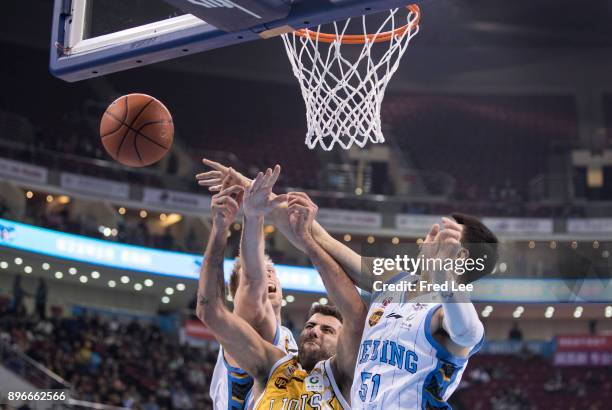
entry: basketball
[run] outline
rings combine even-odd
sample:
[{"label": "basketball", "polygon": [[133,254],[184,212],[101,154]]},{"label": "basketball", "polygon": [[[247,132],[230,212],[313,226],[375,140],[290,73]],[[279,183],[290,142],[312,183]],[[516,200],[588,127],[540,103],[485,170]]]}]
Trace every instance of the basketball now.
[{"label": "basketball", "polygon": [[122,164],[132,167],[143,167],[156,163],[167,153],[173,143],[174,127],[170,112],[161,102],[153,97],[143,94],[129,94],[119,98],[109,105],[102,118],[100,125],[100,135],[103,146],[110,156]]}]

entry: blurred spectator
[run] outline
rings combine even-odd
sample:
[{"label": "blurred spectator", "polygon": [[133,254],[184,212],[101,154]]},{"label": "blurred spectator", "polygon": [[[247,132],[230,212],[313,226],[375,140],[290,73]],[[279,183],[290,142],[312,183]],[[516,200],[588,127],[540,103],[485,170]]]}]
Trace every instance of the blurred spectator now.
[{"label": "blurred spectator", "polygon": [[515,321],[509,333],[508,339],[512,341],[522,341],[523,337],[522,333],[519,328],[517,321],[516,323]]},{"label": "blurred spectator", "polygon": [[40,277],[38,287],[36,291],[35,302],[36,307],[36,311],[40,320],[44,320],[46,317],[47,291],[48,293],[46,282]]},{"label": "blurred spectator", "polygon": [[23,304],[25,296],[31,296],[22,288],[21,281],[21,275],[16,275],[13,282],[13,303],[12,310],[15,314],[20,315],[26,313],[24,304]]}]

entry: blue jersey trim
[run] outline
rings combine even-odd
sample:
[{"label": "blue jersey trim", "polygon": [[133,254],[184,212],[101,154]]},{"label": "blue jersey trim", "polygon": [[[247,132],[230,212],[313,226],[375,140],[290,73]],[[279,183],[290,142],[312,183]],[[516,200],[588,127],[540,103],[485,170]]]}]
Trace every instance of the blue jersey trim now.
[{"label": "blue jersey trim", "polygon": [[[435,339],[431,333],[431,323],[433,315],[443,306],[439,305],[436,307],[431,309],[428,313],[426,317],[425,324],[425,329],[424,329],[426,337],[429,342],[435,349],[437,358],[454,364],[460,366],[465,365],[469,357],[464,357],[458,356],[453,354],[449,351],[441,344]],[[482,341],[477,345],[477,346],[481,345]]]}]

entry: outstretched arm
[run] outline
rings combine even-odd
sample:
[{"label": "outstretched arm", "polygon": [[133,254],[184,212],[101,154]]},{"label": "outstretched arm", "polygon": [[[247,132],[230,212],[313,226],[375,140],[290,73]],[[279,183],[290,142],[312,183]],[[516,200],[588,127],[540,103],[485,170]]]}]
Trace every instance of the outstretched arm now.
[{"label": "outstretched arm", "polygon": [[339,383],[343,392],[348,394],[351,386],[363,328],[367,312],[367,308],[361,299],[355,286],[342,268],[314,239],[312,233],[314,218],[318,208],[305,193],[292,193],[288,198],[288,217],[293,233],[321,276],[327,292],[331,300],[339,309],[344,319],[342,329],[337,346],[337,352],[332,361],[336,379]]},{"label": "outstretched arm", "polygon": [[282,352],[271,344],[265,341],[246,321],[228,310],[225,305],[225,297],[223,267],[224,253],[227,242],[227,230],[238,212],[238,204],[230,195],[239,191],[242,188],[234,186],[229,188],[214,196],[211,205],[213,216],[213,225],[205,254],[199,281],[196,314],[201,321],[206,324],[223,347],[236,361],[239,365],[261,383],[265,382],[269,371],[275,362],[283,356]]},{"label": "outstretched arm", "polygon": [[[386,277],[376,277],[371,272],[371,258],[364,258],[342,243],[331,236],[318,222],[314,221],[312,228],[312,234],[314,238],[345,270],[355,284],[366,291],[371,291],[373,280],[379,280],[385,281]],[[196,175],[199,185],[208,186],[212,193],[218,191],[223,187],[223,181],[230,173],[230,168],[216,162],[205,159],[202,162],[213,170]],[[292,230],[288,219],[287,204],[281,204],[270,212],[269,217],[272,222],[293,245],[304,251]],[[249,187],[252,181],[240,173],[234,172],[229,179],[229,184]],[[392,271],[389,276],[393,275]]]},{"label": "outstretched arm", "polygon": [[[478,344],[484,335],[484,327],[479,318],[474,306],[465,292],[441,292],[442,304],[442,309],[437,321],[432,321],[433,331],[442,330],[447,334],[449,339],[447,345],[450,350],[462,356],[467,355],[472,347]],[[438,224],[433,225],[423,245],[423,251],[426,256],[444,260],[458,257],[461,251],[462,226],[448,218],[441,218],[445,229],[441,231]],[[437,271],[429,273],[431,280],[435,283],[452,283],[457,281],[455,274],[449,271]]]},{"label": "outstretched arm", "polygon": [[242,268],[240,282],[234,301],[234,312],[249,322],[265,340],[272,341],[275,336],[278,324],[276,315],[268,296],[268,278],[265,258],[264,227],[264,217],[276,202],[269,200],[273,186],[280,173],[280,166],[277,165],[274,170],[268,169],[265,175],[260,173],[254,181],[245,191],[243,206],[244,216],[243,235],[241,243],[241,259]]}]

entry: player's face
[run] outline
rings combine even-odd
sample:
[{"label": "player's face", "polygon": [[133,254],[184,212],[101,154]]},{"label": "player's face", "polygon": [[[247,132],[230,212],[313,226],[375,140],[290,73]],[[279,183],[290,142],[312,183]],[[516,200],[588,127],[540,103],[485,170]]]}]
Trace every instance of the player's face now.
[{"label": "player's face", "polygon": [[267,261],[266,266],[268,285],[268,296],[275,310],[281,308],[282,298],[282,289],[276,273],[275,267],[271,261]]},{"label": "player's face", "polygon": [[307,369],[311,368],[319,361],[328,359],[336,353],[337,342],[339,334],[342,328],[342,324],[337,318],[319,313],[315,313],[306,323],[300,335],[299,342],[299,360],[303,367]]}]

